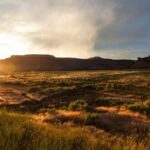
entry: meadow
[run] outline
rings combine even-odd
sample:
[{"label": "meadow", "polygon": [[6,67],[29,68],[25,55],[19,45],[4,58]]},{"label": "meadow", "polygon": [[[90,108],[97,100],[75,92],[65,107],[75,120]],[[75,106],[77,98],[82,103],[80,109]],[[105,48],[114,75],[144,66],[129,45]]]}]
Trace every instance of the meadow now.
[{"label": "meadow", "polygon": [[0,150],[71,150],[149,150],[150,146],[150,70],[115,70],[113,71],[86,71],[42,72],[28,72],[0,73]]}]

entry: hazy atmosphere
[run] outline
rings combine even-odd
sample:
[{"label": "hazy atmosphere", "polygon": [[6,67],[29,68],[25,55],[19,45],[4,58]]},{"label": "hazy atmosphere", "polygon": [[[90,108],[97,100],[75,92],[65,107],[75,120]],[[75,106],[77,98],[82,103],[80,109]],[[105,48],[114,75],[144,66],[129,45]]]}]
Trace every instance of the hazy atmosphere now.
[{"label": "hazy atmosphere", "polygon": [[39,0],[0,0],[0,18],[1,22],[0,27],[0,44],[1,58],[5,58],[13,54],[42,53],[46,53],[61,57],[78,57],[85,58],[95,56],[120,59],[125,58],[134,59],[139,56],[145,56],[149,55],[150,33],[150,0],[106,0]]}]

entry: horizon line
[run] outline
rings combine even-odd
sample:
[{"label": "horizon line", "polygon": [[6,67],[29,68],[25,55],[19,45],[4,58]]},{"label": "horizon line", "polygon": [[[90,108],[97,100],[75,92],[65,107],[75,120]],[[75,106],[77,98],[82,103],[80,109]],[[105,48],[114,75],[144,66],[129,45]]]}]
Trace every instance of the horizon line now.
[{"label": "horizon line", "polygon": [[21,54],[11,55],[5,58],[0,58],[0,60],[3,60],[11,58],[17,56],[33,56],[33,55],[37,56],[35,55],[39,56],[37,55],[41,56],[39,55],[44,56],[51,56],[57,58],[67,58],[82,59],[86,59],[99,58],[104,59],[119,60],[138,60],[140,58],[150,57],[150,55],[144,57],[140,57],[140,56],[135,59],[119,59],[107,58],[99,56],[94,56],[85,58],[73,57],[58,57],[54,55],[48,54],[44,53],[46,54],[42,53],[44,54],[34,53],[30,53],[32,54],[28,53],[26,54]]}]

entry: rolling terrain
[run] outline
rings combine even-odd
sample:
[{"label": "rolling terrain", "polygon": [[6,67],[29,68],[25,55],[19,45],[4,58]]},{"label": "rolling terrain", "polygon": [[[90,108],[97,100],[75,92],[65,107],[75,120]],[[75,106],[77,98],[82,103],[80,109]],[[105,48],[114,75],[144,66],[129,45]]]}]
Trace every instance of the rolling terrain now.
[{"label": "rolling terrain", "polygon": [[[3,140],[3,146],[8,146],[13,145],[12,150],[15,150],[19,143],[29,143],[24,145],[24,149],[28,149],[47,150],[51,148],[55,150],[59,149],[77,150],[102,150],[116,149],[149,150],[150,144],[149,138],[150,133],[149,129],[150,123],[150,70],[135,70],[131,71],[125,70],[117,70],[111,71],[107,71],[70,71],[38,72],[20,72],[0,73],[0,116],[1,120],[0,123],[1,135],[6,135],[0,142],[1,144]],[[17,140],[13,143],[9,143],[9,141]],[[38,136],[37,140],[34,139]]]}]

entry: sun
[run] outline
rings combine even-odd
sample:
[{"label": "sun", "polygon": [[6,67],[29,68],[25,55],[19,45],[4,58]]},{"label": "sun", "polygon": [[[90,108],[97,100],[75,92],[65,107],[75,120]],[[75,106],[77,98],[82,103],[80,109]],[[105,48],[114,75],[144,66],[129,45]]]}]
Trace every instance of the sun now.
[{"label": "sun", "polygon": [[21,55],[27,53],[27,44],[26,46],[25,41],[18,36],[17,35],[2,33],[0,33],[0,59],[3,59],[11,56],[12,55]]}]

